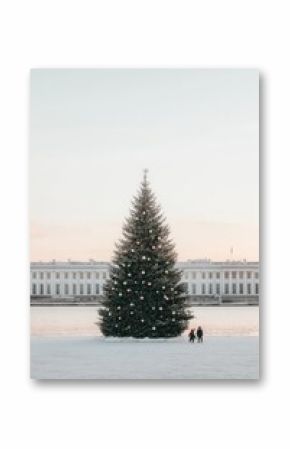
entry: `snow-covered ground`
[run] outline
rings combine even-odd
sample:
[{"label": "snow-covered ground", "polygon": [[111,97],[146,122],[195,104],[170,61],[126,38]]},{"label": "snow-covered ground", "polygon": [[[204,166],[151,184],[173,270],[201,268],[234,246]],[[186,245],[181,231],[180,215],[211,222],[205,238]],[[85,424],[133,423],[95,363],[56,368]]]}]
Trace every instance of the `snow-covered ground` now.
[{"label": "snow-covered ground", "polygon": [[[93,307],[83,307],[31,307],[31,335],[36,336],[102,336],[99,328],[96,324],[99,320],[98,312],[99,308]],[[189,324],[189,328],[196,327],[200,325],[204,328],[206,336],[259,336],[259,307],[192,307],[191,311],[195,318]]]},{"label": "snow-covered ground", "polygon": [[31,337],[31,378],[36,379],[259,379],[259,338],[251,336],[208,336],[203,344],[189,344],[185,337],[166,340],[141,340],[94,337],[70,337]]}]

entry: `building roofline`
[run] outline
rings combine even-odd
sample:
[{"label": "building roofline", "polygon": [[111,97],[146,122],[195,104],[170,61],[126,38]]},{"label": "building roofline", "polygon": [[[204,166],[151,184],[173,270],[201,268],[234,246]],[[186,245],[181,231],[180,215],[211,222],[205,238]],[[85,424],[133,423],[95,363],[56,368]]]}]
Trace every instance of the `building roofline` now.
[{"label": "building roofline", "polygon": [[[214,267],[219,266],[227,266],[242,265],[246,266],[251,265],[259,265],[259,261],[235,260],[214,261],[209,259],[191,259],[193,260],[182,261],[178,261],[177,265],[184,267],[194,267],[210,266]],[[106,261],[98,261],[91,259],[85,261],[69,260],[63,261],[52,260],[48,261],[31,261],[29,266],[62,266],[104,266],[111,265],[112,262]]]}]

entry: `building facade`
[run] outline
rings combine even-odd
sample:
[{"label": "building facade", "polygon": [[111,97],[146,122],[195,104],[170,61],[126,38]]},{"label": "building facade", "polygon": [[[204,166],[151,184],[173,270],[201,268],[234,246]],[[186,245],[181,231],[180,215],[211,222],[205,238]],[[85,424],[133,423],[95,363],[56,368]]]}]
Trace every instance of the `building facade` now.
[{"label": "building facade", "polygon": [[[215,262],[208,259],[177,262],[177,266],[182,272],[182,282],[185,286],[188,294],[191,298],[215,298],[217,302],[232,297],[240,297],[259,298],[259,262],[231,261]],[[92,260],[85,262],[72,261],[58,262],[54,260],[50,262],[32,262],[30,266],[30,292],[32,298],[66,298],[99,297],[103,295],[104,285],[109,276],[110,264],[106,262],[99,262]]]},{"label": "building facade", "polygon": [[194,260],[178,263],[178,267],[182,272],[182,282],[185,284],[188,294],[193,297],[209,297],[211,296],[219,298],[232,297],[259,297],[259,262],[237,261],[227,261],[217,262],[206,259],[204,260]]}]

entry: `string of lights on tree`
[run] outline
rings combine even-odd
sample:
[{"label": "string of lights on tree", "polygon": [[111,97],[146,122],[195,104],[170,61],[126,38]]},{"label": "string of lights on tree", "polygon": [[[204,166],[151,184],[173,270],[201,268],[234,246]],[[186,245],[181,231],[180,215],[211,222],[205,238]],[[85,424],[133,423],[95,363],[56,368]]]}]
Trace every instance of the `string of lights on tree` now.
[{"label": "string of lights on tree", "polygon": [[185,289],[180,282],[182,273],[175,268],[176,256],[174,245],[169,236],[169,228],[165,221],[160,208],[149,185],[147,177],[147,170],[145,170],[139,193],[133,199],[130,215],[125,221],[122,238],[116,245],[111,271],[111,275],[105,287],[105,295],[100,312],[101,320],[100,324],[102,332],[106,336],[146,338],[167,338],[180,335],[186,328],[188,321],[191,317],[187,309]]}]

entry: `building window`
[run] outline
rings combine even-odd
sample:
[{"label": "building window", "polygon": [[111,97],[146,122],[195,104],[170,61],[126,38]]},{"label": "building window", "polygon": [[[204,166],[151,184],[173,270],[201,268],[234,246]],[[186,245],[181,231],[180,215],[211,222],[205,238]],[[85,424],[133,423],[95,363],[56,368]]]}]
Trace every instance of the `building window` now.
[{"label": "building window", "polygon": [[257,296],[259,293],[259,285],[257,282],[255,285],[255,292]]},{"label": "building window", "polygon": [[209,272],[209,279],[212,279],[212,272]]},{"label": "building window", "polygon": [[87,279],[90,279],[91,277],[91,273],[89,272],[87,272]]},{"label": "building window", "polygon": [[252,274],[249,270],[247,273],[247,279],[251,279],[252,275],[251,277]]},{"label": "building window", "polygon": [[95,278],[98,279],[99,279],[99,272],[96,272],[95,274]]},{"label": "building window", "polygon": [[76,279],[77,275],[76,277],[77,273],[76,272],[72,272],[74,273],[71,275],[73,275],[73,279]]},{"label": "building window", "polygon": [[239,285],[239,294],[243,295],[244,291],[243,289],[243,285],[241,282]]},{"label": "building window", "polygon": [[40,279],[43,279],[43,272],[40,272]]},{"label": "building window", "polygon": [[60,284],[56,284],[56,294],[59,295],[60,293]]},{"label": "building window", "polygon": [[47,288],[47,295],[51,295],[51,287],[48,283]]},{"label": "building window", "polygon": [[209,284],[209,294],[212,295],[212,284]]},{"label": "building window", "polygon": [[192,284],[192,294],[195,295],[196,295],[196,284]]},{"label": "building window", "polygon": [[65,272],[65,277],[64,275],[65,279],[68,279],[68,272]]},{"label": "building window", "polygon": [[77,293],[77,288],[76,284],[73,284],[73,295],[76,295]]},{"label": "building window", "polygon": [[196,279],[196,273],[194,272],[192,272],[192,279]]},{"label": "building window", "polygon": [[227,282],[225,285],[225,294],[229,294],[229,285]]},{"label": "building window", "polygon": [[240,271],[239,274],[239,279],[243,279],[243,271]]},{"label": "building window", "polygon": [[189,283],[185,282],[181,284],[183,286],[184,292],[184,293],[188,294],[188,284]]},{"label": "building window", "polygon": [[87,286],[87,295],[90,295],[91,293],[91,286],[89,283]]},{"label": "building window", "polygon": [[216,279],[220,279],[220,273],[218,272],[216,272]]},{"label": "building window", "polygon": [[69,285],[67,284],[65,284],[65,294],[68,295],[69,293]]},{"label": "building window", "polygon": [[56,279],[59,279],[60,277],[60,273],[58,272],[56,272]]},{"label": "building window", "polygon": [[232,279],[236,279],[236,273],[234,270],[232,273]]},{"label": "building window", "polygon": [[80,272],[79,275],[80,279],[83,279],[83,272]]},{"label": "building window", "polygon": [[236,288],[236,284],[232,284],[232,294],[236,294],[237,293]]},{"label": "building window", "polygon": [[107,278],[106,273],[107,272],[103,272],[103,279],[106,279]]},{"label": "building window", "polygon": [[83,295],[83,284],[80,284],[80,295]]},{"label": "building window", "polygon": [[37,285],[34,283],[32,286],[32,294],[35,295],[37,294]]},{"label": "building window", "polygon": [[204,283],[202,285],[202,294],[205,295],[206,293],[206,287]]},{"label": "building window", "polygon": [[32,275],[33,279],[36,279],[37,277],[37,272],[33,272]]},{"label": "building window", "polygon": [[255,279],[258,279],[259,277],[259,273],[257,272],[255,272]]},{"label": "building window", "polygon": [[251,284],[247,284],[247,294],[249,295],[253,294],[251,292]]},{"label": "building window", "polygon": [[216,284],[216,294],[219,295],[220,293],[220,284]]},{"label": "building window", "polygon": [[229,279],[229,272],[225,272],[224,275],[225,279]]},{"label": "building window", "polygon": [[96,295],[99,295],[100,291],[99,284],[97,284],[96,283],[95,288]]},{"label": "building window", "polygon": [[44,285],[42,284],[40,284],[40,295],[44,295]]},{"label": "building window", "polygon": [[46,273],[46,278],[49,279],[51,278],[51,273],[49,272]]},{"label": "building window", "polygon": [[202,279],[206,279],[206,273],[204,272],[202,272]]}]

